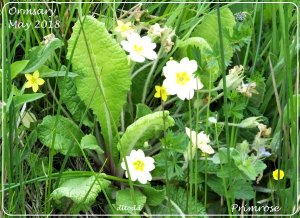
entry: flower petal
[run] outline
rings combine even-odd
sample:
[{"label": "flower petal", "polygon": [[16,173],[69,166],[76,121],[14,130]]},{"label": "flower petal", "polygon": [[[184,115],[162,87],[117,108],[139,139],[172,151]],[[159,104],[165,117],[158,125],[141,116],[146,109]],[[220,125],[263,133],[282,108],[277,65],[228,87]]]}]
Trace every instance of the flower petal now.
[{"label": "flower petal", "polygon": [[127,35],[127,38],[128,42],[133,43],[139,42],[141,39],[140,35],[137,33],[133,32],[133,33]]},{"label": "flower petal", "polygon": [[145,61],[145,57],[144,57],[141,55],[135,52],[131,52],[129,56],[130,56],[130,57],[133,61],[141,63]]},{"label": "flower petal", "polygon": [[157,56],[156,52],[150,49],[145,49],[142,53],[142,55],[146,58],[150,60],[154,60],[158,57]]},{"label": "flower petal", "polygon": [[132,48],[131,44],[127,41],[123,40],[122,42],[121,40],[121,44],[124,50],[128,52],[129,52],[133,49]]},{"label": "flower petal", "polygon": [[136,153],[136,156],[140,159],[145,159],[145,155],[143,151],[140,149],[138,149]]},{"label": "flower petal", "polygon": [[39,77],[36,81],[37,84],[39,85],[43,85],[45,83],[44,79],[40,78]]},{"label": "flower petal", "polygon": [[36,80],[37,79],[39,78],[39,71],[36,70],[33,74],[33,76]]},{"label": "flower petal", "polygon": [[25,88],[29,88],[32,87],[32,83],[29,81],[25,83]]},{"label": "flower petal", "polygon": [[175,81],[176,80],[173,80],[168,78],[163,81],[163,86],[167,87],[166,88],[166,90],[169,95],[173,95],[177,94],[178,87]]},{"label": "flower petal", "polygon": [[163,68],[163,72],[164,76],[168,78],[171,77],[175,78],[177,76],[175,75],[179,68],[179,63],[173,60],[171,60],[167,62],[165,67]]},{"label": "flower petal", "polygon": [[32,79],[32,75],[30,74],[25,74],[25,76],[28,81]]},{"label": "flower petal", "polygon": [[39,88],[39,87],[36,83],[32,83],[32,88],[33,92],[37,92]]},{"label": "flower petal", "polygon": [[147,182],[147,177],[143,175],[138,177],[138,181],[142,184],[146,184]]},{"label": "flower petal", "polygon": [[185,69],[183,70],[191,75],[197,70],[198,66],[196,61],[194,60],[190,60],[186,57],[184,58],[180,61],[180,65]]}]

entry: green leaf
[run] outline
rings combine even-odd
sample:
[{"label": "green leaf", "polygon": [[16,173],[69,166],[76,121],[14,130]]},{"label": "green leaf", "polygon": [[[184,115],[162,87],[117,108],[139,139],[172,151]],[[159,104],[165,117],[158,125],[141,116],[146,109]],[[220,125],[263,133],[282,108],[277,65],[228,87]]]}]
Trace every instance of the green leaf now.
[{"label": "green leaf", "polygon": [[[181,210],[182,212],[187,214],[186,206],[186,202],[189,201],[188,208],[188,214],[198,214],[197,218],[198,217],[207,217],[205,209],[201,202],[200,202],[193,197],[195,196],[193,196],[189,199],[187,199],[187,195],[186,190],[180,187],[171,185],[169,188],[169,192],[170,198]],[[161,206],[157,206],[151,210],[153,214],[159,213],[160,214],[170,214],[170,210],[171,210],[171,214],[179,214],[179,213],[172,205],[170,209],[168,207],[164,205]],[[167,206],[167,201],[166,199],[165,203]]]},{"label": "green leaf", "polygon": [[165,189],[156,189],[150,186],[144,186],[142,192],[147,196],[147,200],[146,203],[151,206],[156,206],[160,204],[164,200],[166,192],[165,193]]},{"label": "green leaf", "polygon": [[81,147],[82,149],[95,150],[98,154],[99,155],[105,152],[100,148],[100,146],[98,144],[96,139],[94,135],[90,134],[89,135],[85,135],[81,140]]},{"label": "green leaf", "polygon": [[[65,77],[66,73],[66,71],[64,70],[56,71],[44,65],[42,65],[42,66],[38,68],[39,74],[40,72],[40,77],[44,78],[51,77]],[[68,77],[71,78],[78,76],[78,74],[73,72],[68,72]]]},{"label": "green leaf", "polygon": [[255,161],[254,165],[253,165],[257,174],[257,175],[262,173],[264,170],[265,168],[266,170],[267,166],[263,161],[259,160],[258,160],[256,161]]},{"label": "green leaf", "polygon": [[207,185],[216,193],[221,196],[225,196],[225,192],[224,188],[223,181],[222,179],[216,176],[211,175],[209,179],[207,181]]},{"label": "green leaf", "polygon": [[144,116],[152,113],[151,109],[147,106],[148,105],[143,104],[140,103],[136,105],[136,119],[138,119]]},{"label": "green leaf", "polygon": [[[126,101],[127,92],[129,91],[131,82],[130,79],[130,66],[128,65],[127,56],[124,51],[108,32],[105,27],[105,24],[100,22],[91,16],[86,16],[82,21],[82,32],[81,29],[81,24],[78,20],[73,28],[73,33],[69,41],[69,44],[67,58],[70,59],[73,48],[74,52],[72,59],[72,64],[73,70],[80,72],[80,76],[75,78],[75,83],[77,88],[77,92],[79,96],[89,108],[91,108],[100,122],[101,128],[106,144],[112,145],[113,137],[116,133],[114,128],[114,124],[118,127],[120,116],[123,106]],[[100,93],[102,88],[104,96]],[[77,36],[78,38],[77,44],[75,45]]]},{"label": "green leaf", "polygon": [[60,184],[60,186],[51,193],[51,197],[56,203],[61,205],[61,206],[66,204],[65,198],[72,200],[73,204],[71,210],[75,212],[78,211],[87,211],[91,205],[95,202],[96,198],[101,191],[109,186],[110,182],[106,180],[99,176],[97,179],[93,176],[89,177],[85,177],[73,178],[65,180]]},{"label": "green leaf", "polygon": [[[67,77],[64,81],[62,80],[58,80],[58,82],[59,92],[63,102],[66,106],[69,111],[73,116],[74,120],[80,122],[87,109],[86,105],[81,100],[77,94],[77,90],[74,81],[74,79],[68,78]],[[91,127],[93,124],[88,118],[86,114],[82,122],[85,125]]]},{"label": "green leaf", "polygon": [[13,79],[26,67],[29,62],[29,60],[20,60],[22,61],[17,61],[11,64],[11,79]]},{"label": "green leaf", "polygon": [[118,212],[121,212],[128,213],[132,214],[136,212],[140,212],[144,206],[144,205],[146,202],[146,196],[145,196],[139,191],[135,190],[134,193],[136,201],[136,205],[132,198],[131,193],[129,189],[123,189],[125,190],[120,190],[116,192],[116,204]]},{"label": "green leaf", "polygon": [[[213,49],[215,54],[217,58],[220,54],[219,49],[219,35],[218,20],[217,13],[218,12],[214,11],[213,12],[206,15],[204,17],[202,21],[195,29],[192,35],[193,36],[201,37],[205,39],[210,45]],[[223,40],[225,60],[226,65],[228,65],[232,56],[233,56],[233,49],[231,45],[229,40],[233,33],[235,25],[236,25],[235,17],[234,16],[229,8],[225,8],[223,7],[220,11],[222,31],[223,35]]]},{"label": "green leaf", "polygon": [[23,94],[19,96],[13,96],[13,101],[14,99],[15,106],[19,106],[23,104],[31,102],[39,99],[45,96],[45,94],[41,93],[35,93],[31,94]]},{"label": "green leaf", "polygon": [[255,192],[254,192],[250,182],[248,182],[244,180],[235,180],[231,186],[229,192],[235,199],[250,200],[254,198],[255,196]]},{"label": "green leaf", "polygon": [[54,132],[55,133],[54,147],[53,145],[54,150],[63,154],[66,155],[68,151],[70,146],[72,147],[69,154],[71,156],[81,156],[82,154],[78,144],[81,140],[84,134],[82,132],[74,122],[67,118],[58,115],[58,121],[56,126],[56,116],[45,116],[41,124],[38,125],[38,138],[44,145],[48,147],[52,147],[52,142],[54,138]]},{"label": "green leaf", "polygon": [[33,72],[40,67],[54,54],[56,49],[62,47],[64,44],[61,40],[57,38],[45,45],[34,47],[29,54],[28,59],[29,57],[29,62],[25,69],[21,72],[24,73],[28,73]]},{"label": "green leaf", "polygon": [[126,155],[130,153],[130,152],[133,148],[137,148],[142,146],[144,142],[157,136],[158,133],[164,130],[164,123],[163,119],[165,118],[165,129],[169,128],[175,124],[175,122],[173,118],[169,116],[169,112],[167,111],[159,111],[142,117],[129,126],[127,128],[120,141],[117,145],[117,147],[119,151],[123,151],[125,156]]}]

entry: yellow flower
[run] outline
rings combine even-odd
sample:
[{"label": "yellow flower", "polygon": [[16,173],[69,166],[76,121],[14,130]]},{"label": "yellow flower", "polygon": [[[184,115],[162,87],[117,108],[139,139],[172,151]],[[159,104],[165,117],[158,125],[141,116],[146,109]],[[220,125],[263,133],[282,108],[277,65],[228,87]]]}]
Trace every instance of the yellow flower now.
[{"label": "yellow flower", "polygon": [[168,94],[166,90],[166,87],[162,86],[157,86],[159,85],[155,86],[156,93],[155,93],[154,97],[156,98],[160,98],[164,101],[166,101],[168,96]]},{"label": "yellow flower", "polygon": [[32,75],[30,74],[25,74],[26,80],[27,78],[27,82],[25,84],[25,88],[30,88],[32,87],[33,92],[38,92],[36,91],[40,88],[38,87],[42,85],[46,82],[41,78],[39,78],[39,71],[35,71]]},{"label": "yellow flower", "polygon": [[134,32],[134,30],[133,30],[131,22],[124,23],[122,20],[117,20],[117,27],[113,30],[116,32],[121,34],[121,36],[125,38],[126,36],[127,38],[127,35]]},{"label": "yellow flower", "polygon": [[274,170],[272,174],[273,174],[273,176],[274,180],[279,180],[283,179],[284,175],[284,171],[276,169],[277,170]]}]

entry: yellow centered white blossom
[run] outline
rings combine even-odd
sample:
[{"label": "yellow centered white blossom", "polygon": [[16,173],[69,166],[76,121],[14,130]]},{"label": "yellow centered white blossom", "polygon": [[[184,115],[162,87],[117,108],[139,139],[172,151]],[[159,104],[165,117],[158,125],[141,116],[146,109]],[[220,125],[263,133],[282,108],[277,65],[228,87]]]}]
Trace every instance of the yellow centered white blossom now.
[{"label": "yellow centered white blossom", "polygon": [[25,88],[32,88],[33,92],[37,92],[39,88],[39,86],[43,85],[46,82],[41,78],[39,78],[39,71],[35,71],[32,75],[30,74],[25,74],[25,76],[27,80],[27,82],[25,84]]},{"label": "yellow centered white blossom", "polygon": [[[152,177],[150,173],[155,167],[154,164],[154,159],[151,157],[145,157],[145,156],[144,152],[140,149],[136,150],[132,150],[130,154],[130,156],[126,156],[126,160],[128,165],[128,169],[130,173],[131,180],[134,181],[138,180],[141,184],[146,184],[147,182],[152,180]],[[125,162],[124,159],[121,165],[122,169],[126,170],[125,174],[128,179],[128,175]]]},{"label": "yellow centered white blossom", "polygon": [[193,146],[198,147],[202,152],[207,154],[211,154],[215,153],[214,149],[209,145],[210,141],[209,136],[204,133],[203,131],[197,134],[195,131],[191,130],[190,129],[186,127],[186,133],[190,139],[191,142]]},{"label": "yellow centered white blossom", "polygon": [[156,93],[155,93],[154,97],[156,98],[160,98],[164,101],[168,100],[167,99],[168,94],[166,90],[166,87],[162,86],[157,86],[159,85],[155,86]]},{"label": "yellow centered white blossom", "polygon": [[132,33],[127,36],[127,41],[124,40],[120,42],[122,46],[125,51],[129,52],[129,55],[132,60],[136,62],[144,62],[146,59],[153,60],[157,58],[157,54],[154,50],[156,46],[156,44],[152,42],[150,37],[146,36],[141,37],[140,35],[136,33]]},{"label": "yellow centered white blossom", "polygon": [[178,63],[177,61],[173,60],[168,61],[163,69],[163,73],[166,78],[163,83],[163,84],[166,88],[167,93],[171,95],[175,95],[175,94],[182,100],[188,99],[188,100],[193,98],[194,94],[194,90],[198,90],[202,88],[203,88],[203,84],[201,82],[199,78],[195,78],[193,74],[197,69],[198,68],[197,63],[195,60],[190,60],[186,57],[185,57]]},{"label": "yellow centered white blossom", "polygon": [[117,20],[117,26],[114,30],[115,32],[120,33],[123,38],[127,37],[130,34],[134,32],[134,30],[132,26],[131,22],[127,22],[125,23],[121,20]]},{"label": "yellow centered white blossom", "polygon": [[277,169],[275,170],[274,170],[272,174],[274,179],[275,180],[279,180],[283,179],[284,175],[284,171],[283,170],[279,170]]}]

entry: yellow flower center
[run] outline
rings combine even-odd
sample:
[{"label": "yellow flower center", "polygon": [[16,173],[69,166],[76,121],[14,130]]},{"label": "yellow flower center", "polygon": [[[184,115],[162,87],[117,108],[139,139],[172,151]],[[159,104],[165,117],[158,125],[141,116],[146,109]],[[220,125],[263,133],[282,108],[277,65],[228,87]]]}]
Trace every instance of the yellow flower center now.
[{"label": "yellow flower center", "polygon": [[37,82],[37,78],[33,77],[32,76],[29,82],[32,84],[36,84]]},{"label": "yellow flower center", "polygon": [[190,76],[186,73],[188,72],[177,72],[176,75],[176,83],[183,86],[190,81]]},{"label": "yellow flower center", "polygon": [[139,160],[138,160],[134,162],[133,165],[134,166],[136,171],[140,171],[143,172],[144,170],[145,165],[143,161]]},{"label": "yellow flower center", "polygon": [[136,44],[135,43],[133,47],[134,51],[136,51],[137,53],[141,53],[143,51],[143,47]]},{"label": "yellow flower center", "polygon": [[121,31],[121,32],[125,32],[131,29],[130,28],[128,25],[124,24],[120,27]]}]

